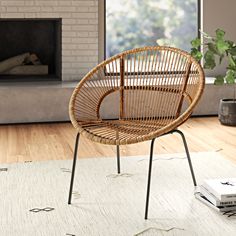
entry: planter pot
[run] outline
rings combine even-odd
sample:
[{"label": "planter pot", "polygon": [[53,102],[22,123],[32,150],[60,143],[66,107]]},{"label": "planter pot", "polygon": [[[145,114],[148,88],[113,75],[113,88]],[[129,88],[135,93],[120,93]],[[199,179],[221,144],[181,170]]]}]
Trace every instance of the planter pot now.
[{"label": "planter pot", "polygon": [[221,99],[220,102],[218,116],[221,123],[221,124],[226,125],[232,126],[236,126],[236,99]]}]

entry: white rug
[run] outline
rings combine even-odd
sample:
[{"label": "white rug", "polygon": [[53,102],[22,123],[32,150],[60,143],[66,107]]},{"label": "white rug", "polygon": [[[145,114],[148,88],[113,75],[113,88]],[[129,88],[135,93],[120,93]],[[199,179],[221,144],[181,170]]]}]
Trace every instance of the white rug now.
[{"label": "white rug", "polygon": [[[129,236],[139,235],[143,236],[150,235],[208,235],[230,236],[236,235],[236,217],[227,217],[209,208],[195,198],[193,194],[194,190],[188,164],[183,154],[154,156],[149,214],[149,220],[145,221],[144,216],[148,163],[148,157],[137,157],[121,158],[122,171],[126,175],[116,176],[116,158],[95,158],[78,160],[77,165],[72,205],[67,205],[70,176],[71,161],[53,161],[26,163],[5,165],[1,163],[0,168],[8,168],[8,171],[0,170],[0,236],[34,236],[38,235],[53,236],[67,235],[86,236]],[[236,166],[230,162],[220,157],[219,153],[207,152],[209,153],[192,153],[192,161],[198,183],[202,182],[203,178],[210,177],[236,177]],[[37,212],[29,211],[35,209],[47,209]]]}]

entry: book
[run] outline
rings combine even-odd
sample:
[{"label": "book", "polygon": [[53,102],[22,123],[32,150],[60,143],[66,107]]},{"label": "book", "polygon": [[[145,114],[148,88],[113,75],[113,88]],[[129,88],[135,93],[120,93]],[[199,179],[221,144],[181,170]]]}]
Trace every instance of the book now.
[{"label": "book", "polygon": [[236,210],[236,205],[228,206],[216,206],[207,199],[204,195],[199,192],[196,192],[195,195],[195,197],[206,205],[219,212],[223,212],[234,211]]},{"label": "book", "polygon": [[208,179],[203,182],[203,187],[209,192],[215,196],[220,201],[236,201],[236,178],[222,178],[220,179]]},{"label": "book", "polygon": [[230,199],[229,201],[228,199],[223,201],[221,201],[215,196],[210,192],[203,186],[201,184],[200,189],[200,193],[206,197],[210,202],[216,206],[227,206],[236,205],[236,200],[231,201],[233,200]]}]

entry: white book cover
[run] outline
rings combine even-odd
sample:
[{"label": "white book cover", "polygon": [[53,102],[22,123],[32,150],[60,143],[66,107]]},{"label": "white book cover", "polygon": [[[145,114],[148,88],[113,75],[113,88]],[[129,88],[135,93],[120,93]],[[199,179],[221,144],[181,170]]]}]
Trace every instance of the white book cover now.
[{"label": "white book cover", "polygon": [[216,206],[227,206],[236,205],[236,197],[235,200],[228,199],[223,201],[221,201],[215,196],[210,192],[203,186],[201,184],[200,189],[200,193],[205,196],[208,200]]},{"label": "white book cover", "polygon": [[217,179],[208,179],[204,180],[203,187],[204,187],[217,198],[221,201],[230,200],[230,201],[234,201],[236,198],[236,178],[221,178]]}]

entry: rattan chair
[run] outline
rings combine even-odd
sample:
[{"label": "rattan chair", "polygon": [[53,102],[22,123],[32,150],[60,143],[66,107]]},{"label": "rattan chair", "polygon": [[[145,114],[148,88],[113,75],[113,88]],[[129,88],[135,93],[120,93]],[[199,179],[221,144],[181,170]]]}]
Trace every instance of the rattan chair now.
[{"label": "rattan chair", "polygon": [[[69,107],[70,118],[73,125],[78,133],[76,138],[72,171],[68,203],[71,204],[74,177],[79,139],[80,134],[85,137],[93,141],[104,144],[112,145],[116,145],[117,149],[117,165],[118,173],[120,173],[120,154],[119,145],[126,145],[151,140],[150,156],[148,176],[145,215],[146,220],[148,216],[149,197],[150,189],[152,164],[154,141],[158,137],[175,132],[181,135],[185,148],[194,186],[196,186],[196,182],[187,145],[185,138],[182,132],[177,128],[189,118],[202,94],[205,82],[204,72],[198,62],[186,52],[176,48],[155,46],[157,47],[144,47],[123,52],[104,61],[89,72],[79,83],[72,95]],[[120,111],[110,119],[102,112],[104,103],[109,104],[109,101],[113,101],[112,109]]]}]

